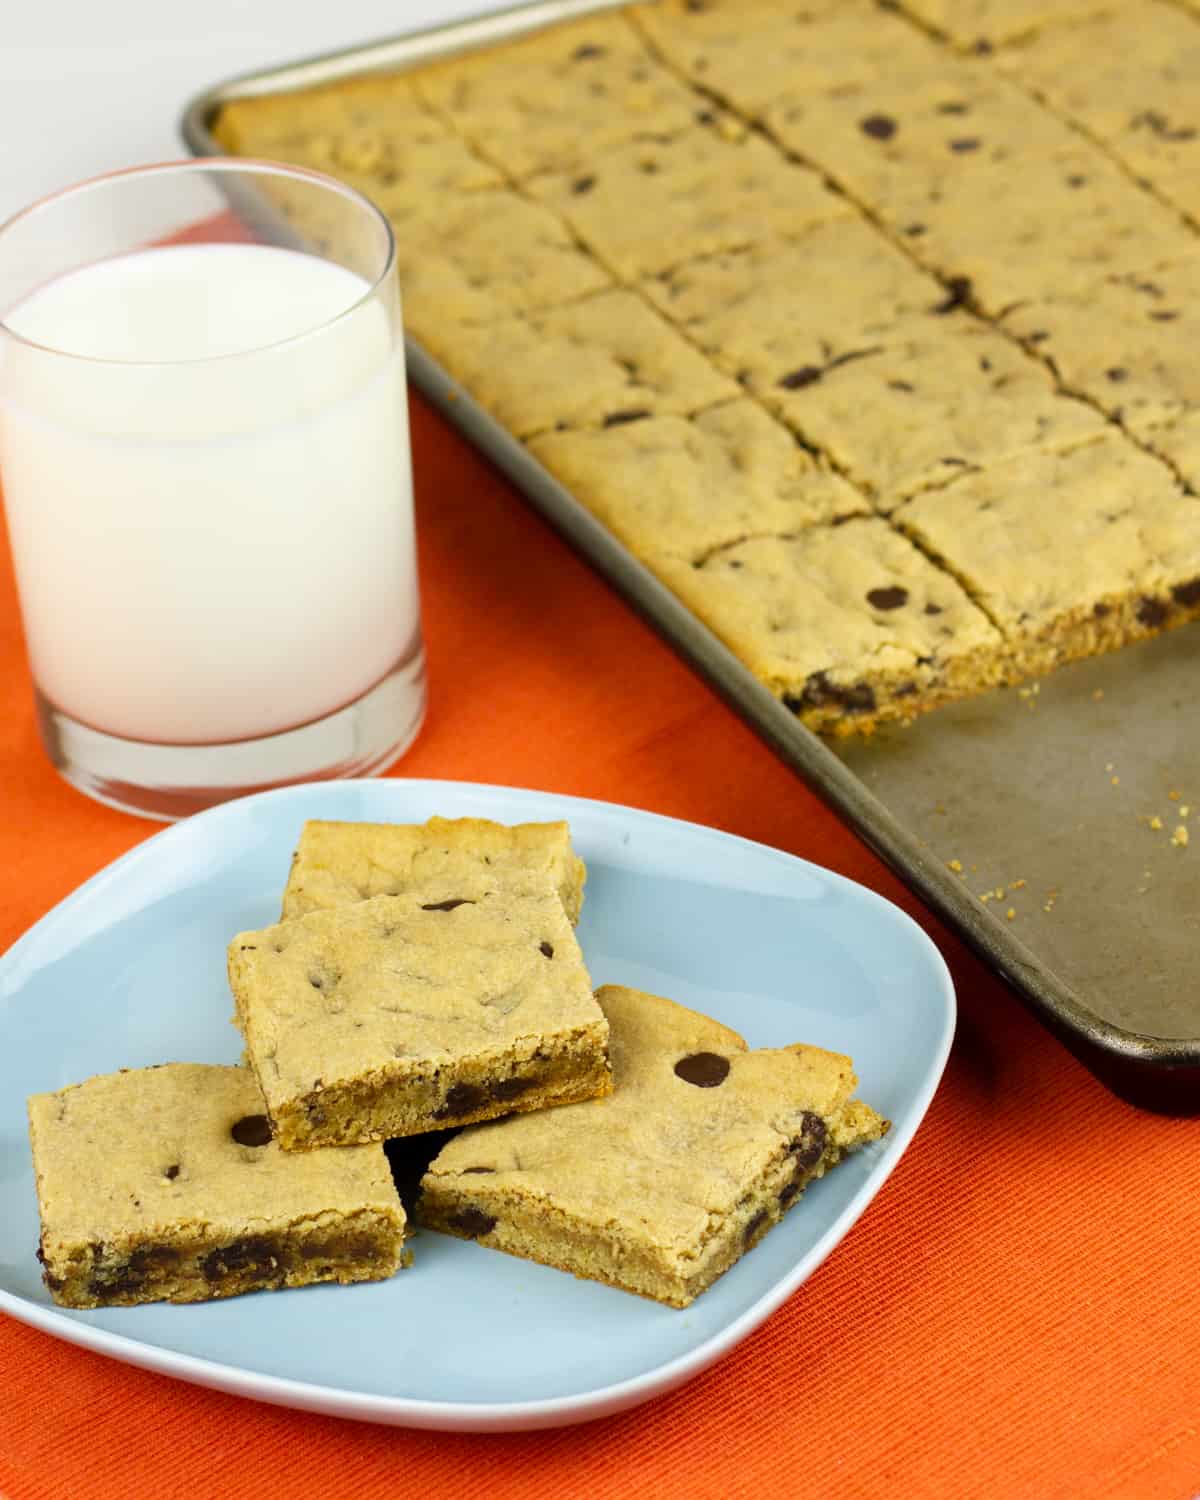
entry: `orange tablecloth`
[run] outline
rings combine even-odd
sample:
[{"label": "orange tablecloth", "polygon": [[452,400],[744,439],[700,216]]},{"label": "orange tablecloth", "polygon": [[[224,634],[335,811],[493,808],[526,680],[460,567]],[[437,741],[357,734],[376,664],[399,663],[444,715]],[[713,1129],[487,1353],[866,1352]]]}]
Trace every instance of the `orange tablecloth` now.
[{"label": "orange tablecloth", "polygon": [[[936,924],[861,844],[524,504],[497,474],[417,401],[414,437],[425,617],[433,688],[429,722],[398,774],[507,783],[619,801],[720,827],[797,853],[865,883],[915,913],[941,945],[961,998],[958,1036],[943,1084],[907,1156],[840,1250],[754,1337],[690,1386],[628,1414],[585,1426],[514,1436],[439,1435],[339,1421],[235,1399],[108,1361],[0,1316],[0,1492],[9,1500],[175,1497],[263,1500],[341,1497],[653,1497],[706,1500],[745,1496],[966,1500],[982,1497],[1193,1499],[1200,1481],[1200,1122],[1148,1116],[1113,1098],[1026,1014],[1012,994]],[[42,757],[33,722],[11,578],[0,575],[0,778],[5,806],[0,825],[0,944],[6,945],[79,882],[153,831],[153,825],[98,807],[60,782]]]}]

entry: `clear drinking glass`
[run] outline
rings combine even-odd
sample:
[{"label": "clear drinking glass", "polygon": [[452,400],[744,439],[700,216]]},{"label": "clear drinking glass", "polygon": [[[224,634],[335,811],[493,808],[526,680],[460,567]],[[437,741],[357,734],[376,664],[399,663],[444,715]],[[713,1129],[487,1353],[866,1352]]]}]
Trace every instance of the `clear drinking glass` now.
[{"label": "clear drinking glass", "polygon": [[67,780],[100,800],[150,817],[171,818],[271,785],[379,772],[409,747],[424,717],[425,685],[416,573],[403,340],[392,234],[369,201],[330,178],[268,163],[215,160],[139,168],[94,180],[37,203],[0,227],[0,474],[42,736],[50,758]]}]

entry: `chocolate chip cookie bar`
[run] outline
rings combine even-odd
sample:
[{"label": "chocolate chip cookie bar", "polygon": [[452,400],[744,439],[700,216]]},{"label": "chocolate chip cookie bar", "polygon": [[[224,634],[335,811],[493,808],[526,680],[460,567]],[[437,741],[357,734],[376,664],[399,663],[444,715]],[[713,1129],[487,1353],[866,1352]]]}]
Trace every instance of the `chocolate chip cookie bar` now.
[{"label": "chocolate chip cookie bar", "polygon": [[414,80],[421,98],[461,132],[482,155],[496,163],[517,182],[541,172],[582,170],[596,154],[638,138],[662,138],[689,129],[699,106],[694,94],[652,56],[639,34],[622,15],[600,14],[570,22],[515,41],[506,48],[501,68],[490,51],[456,57],[419,71]]},{"label": "chocolate chip cookie bar", "polygon": [[951,159],[940,174],[899,188],[895,197],[870,205],[889,229],[907,245],[916,259],[946,279],[959,278],[971,287],[973,301],[988,317],[999,318],[1018,301],[1037,296],[1047,288],[1083,287],[1107,275],[1138,272],[1188,256],[1196,241],[1175,210],[1139,190],[1125,172],[1095,148],[1082,144],[1058,152],[1025,156],[1017,172],[1006,162],[984,162],[965,172]]},{"label": "chocolate chip cookie bar", "polygon": [[1078,135],[1068,125],[993,70],[967,63],[930,43],[927,54],[885,74],[850,83],[786,93],[775,100],[767,114],[767,129],[785,146],[802,152],[831,175],[854,200],[872,206],[900,203],[923,188],[933,188],[948,172],[964,177],[986,166],[1004,165],[1018,175],[1027,159],[1078,146]]},{"label": "chocolate chip cookie bar", "polygon": [[[1161,195],[1195,218],[1200,207],[1200,116],[1197,112],[1196,81],[1200,67],[1200,26],[1182,10],[1155,0],[1144,0],[1099,14],[1080,27],[1052,30],[1005,55],[1000,61],[1022,85],[1107,147],[1137,179],[1149,182]],[[1082,53],[1089,59],[1086,68],[1077,64]]]},{"label": "chocolate chip cookie bar", "polygon": [[1195,353],[1200,332],[1200,244],[1186,260],[1142,272],[1103,278],[1074,293],[1057,294],[1050,286],[1043,297],[1020,303],[1002,320],[1006,329],[1052,366],[1064,386],[1082,394],[1132,432],[1144,438],[1155,429],[1200,406],[1200,372]]},{"label": "chocolate chip cookie bar", "polygon": [[618,279],[627,280],[661,273],[686,261],[801,230],[808,225],[850,215],[850,205],[827,189],[818,175],[787,161],[771,144],[753,132],[731,138],[716,115],[711,124],[700,124],[694,132],[665,141],[631,142],[593,158],[587,172],[547,173],[529,180],[529,191],[566,221],[578,238]]},{"label": "chocolate chip cookie bar", "polygon": [[420,887],[430,902],[463,895],[475,898],[492,889],[538,894],[549,887],[557,891],[571,923],[579,921],[587,870],[573,850],[566,821],[537,822],[509,825],[477,818],[446,819],[434,816],[422,825],[310,820],[303,827],[283,896],[282,917],[286,919],[383,895],[396,895]]},{"label": "chocolate chip cookie bar", "polygon": [[444,1146],[423,1177],[417,1219],[432,1228],[678,1307],[685,1307],[759,1241],[812,1183],[848,1153],[883,1136],[888,1122],[853,1096],[856,1080],[850,1058],[805,1045],[751,1051],[737,1032],[668,999],[607,985],[596,994],[611,1026],[614,1084],[611,1096],[575,1106],[468,1129]]},{"label": "chocolate chip cookie bar", "polygon": [[946,301],[946,289],[866,223],[851,219],[813,225],[789,239],[775,238],[737,251],[691,261],[662,276],[643,281],[638,289],[716,365],[734,376],[748,389],[772,385],[786,373],[803,368],[822,368],[851,351],[877,344],[880,331],[909,315],[931,312]]},{"label": "chocolate chip cookie bar", "polygon": [[1029,358],[1007,338],[976,320],[954,312],[948,301],[946,314],[907,319],[880,331],[872,342],[841,350],[824,363],[755,376],[754,385],[764,401],[808,443],[817,447],[872,496],[878,509],[888,514],[908,496],[946,483],[965,470],[993,465],[1026,450],[1047,450],[1078,443],[1107,429],[1101,417],[1087,404],[1058,392],[1047,368]]},{"label": "chocolate chip cookie bar", "polygon": [[870,510],[861,493],[803,447],[786,428],[755,402],[740,398],[711,408],[691,418],[644,416],[590,431],[546,433],[528,444],[534,455],[620,539],[641,557],[649,557],[668,543],[677,555],[695,563],[717,549],[761,532],[786,533]]},{"label": "chocolate chip cookie bar", "polygon": [[466,193],[504,184],[502,173],[478,157],[451,127],[420,103],[410,80],[402,75],[375,74],[336,85],[278,95],[250,96],[225,103],[213,128],[217,139],[229,154],[261,157],[329,173],[373,197],[395,221],[417,213],[432,195]]},{"label": "chocolate chip cookie bar", "polygon": [[145,1069],[125,1070],[29,1098],[28,1111],[41,1225],[39,1254],[46,1286],[58,1305],[81,1308],[166,1301],[186,1303],[327,1281],[346,1283],[389,1278],[401,1265],[406,1220],[381,1145],[368,1145],[337,1152],[287,1154],[274,1142],[253,1077],[246,1068],[174,1063]]},{"label": "chocolate chip cookie bar", "polygon": [[447,327],[433,337],[431,351],[508,430],[524,440],[547,431],[609,426],[649,415],[687,415],[739,394],[736,384],[716,369],[640,298],[625,290],[613,290],[529,318],[511,319],[472,329]]},{"label": "chocolate chip cookie bar", "polygon": [[1006,669],[1001,635],[955,579],[880,517],[852,517],[840,525],[808,528],[793,535],[751,538],[715,552],[697,564],[658,554],[650,565],[683,602],[811,729],[836,735],[866,732],[885,722],[904,722],[923,711],[1002,682]]},{"label": "chocolate chip cookie bar", "polygon": [[1200,500],[1183,492],[1166,467],[1111,432],[1080,448],[1062,453],[1029,454],[910,501],[898,514],[898,521],[930,554],[943,560],[1006,638],[1006,653],[1021,675],[1044,674],[1060,664],[1141,638],[1200,616]]},{"label": "chocolate chip cookie bar", "polygon": [[276,1138],[285,1150],[345,1145],[408,1135],[597,1096],[610,1090],[607,1022],[595,1002],[578,944],[557,892],[547,884],[541,894],[462,890],[448,897],[439,885],[308,914],[260,931],[239,934],[229,946],[228,970],[247,1059],[261,1090]]},{"label": "chocolate chip cookie bar", "polygon": [[752,119],[759,119],[779,95],[823,90],[834,79],[841,85],[903,69],[927,56],[931,44],[912,27],[885,12],[872,0],[807,0],[803,6],[780,5],[777,0],[660,0],[631,7],[628,13],[655,50],[695,86]]}]

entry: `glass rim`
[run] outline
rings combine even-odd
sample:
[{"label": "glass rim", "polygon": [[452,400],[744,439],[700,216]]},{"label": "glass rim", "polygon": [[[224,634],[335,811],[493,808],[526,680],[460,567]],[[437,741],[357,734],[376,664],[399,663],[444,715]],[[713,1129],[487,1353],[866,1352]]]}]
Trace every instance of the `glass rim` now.
[{"label": "glass rim", "polygon": [[361,295],[334,316],[280,339],[221,354],[160,360],[130,360],[82,354],[30,339],[11,326],[0,308],[0,335],[25,347],[60,359],[107,367],[159,369],[183,368],[249,358],[277,350],[330,329],[373,299],[396,265],[396,240],[390,221],[367,196],[336,178],[308,168],[262,158],[217,156],[173,159],[106,171],[43,195],[0,222],[0,254],[7,231],[44,210],[103,185],[140,176],[148,178],[197,173],[223,173],[286,177],[302,180],[336,194],[368,214],[384,231],[383,265]]}]

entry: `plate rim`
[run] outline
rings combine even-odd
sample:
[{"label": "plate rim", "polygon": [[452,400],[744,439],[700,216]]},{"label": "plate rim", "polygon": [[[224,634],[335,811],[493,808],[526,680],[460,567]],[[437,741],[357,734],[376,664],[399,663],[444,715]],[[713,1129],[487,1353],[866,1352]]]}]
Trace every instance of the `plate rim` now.
[{"label": "plate rim", "polygon": [[593,1420],[631,1408],[677,1388],[723,1358],[772,1315],[832,1253],[860,1219],[912,1144],[942,1079],[955,1033],[957,1002],[952,978],[941,952],[923,927],[897,904],[863,884],[804,857],[709,825],[607,800],[503,784],[430,778],[385,777],[299,783],[231,800],[157,831],[101,868],[44,913],[0,955],[0,999],[11,999],[23,985],[4,986],[5,976],[37,942],[45,927],[60,921],[122,874],[176,842],[187,845],[197,827],[211,828],[226,820],[239,821],[261,804],[335,795],[350,787],[370,796],[496,796],[516,802],[553,800],[569,823],[573,808],[609,820],[630,817],[724,844],[731,843],[801,868],[811,877],[852,891],[905,932],[928,961],[937,989],[939,1028],[921,1083],[911,1098],[908,1123],[898,1136],[889,1131],[889,1147],[835,1220],[798,1261],[736,1317],[686,1351],[633,1376],[581,1392],[512,1402],[449,1401],[372,1393],[267,1373],[152,1344],[72,1318],[64,1309],[39,1305],[0,1286],[0,1311],[65,1342],[165,1376],[263,1402],[340,1417],[429,1430],[491,1432],[532,1430]]}]

